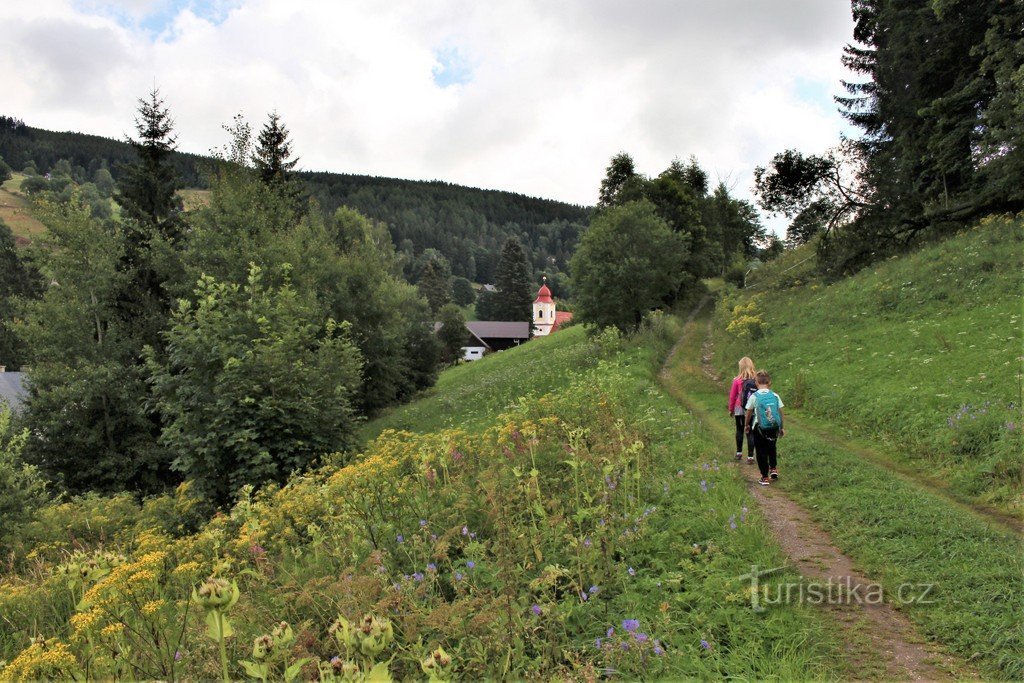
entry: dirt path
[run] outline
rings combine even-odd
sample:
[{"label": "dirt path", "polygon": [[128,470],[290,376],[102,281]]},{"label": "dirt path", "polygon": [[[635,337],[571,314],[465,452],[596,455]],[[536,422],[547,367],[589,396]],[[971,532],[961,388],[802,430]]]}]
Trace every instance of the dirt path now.
[{"label": "dirt path", "polygon": [[[770,487],[759,487],[757,467],[744,462],[735,464],[738,475],[747,480],[750,492],[762,511],[777,541],[791,563],[806,579],[820,585],[835,585],[841,598],[821,607],[829,611],[841,631],[854,674],[858,679],[947,680],[963,677],[977,678],[977,674],[966,669],[964,663],[944,653],[924,640],[912,622],[888,603],[872,604],[868,597],[877,583],[857,570],[853,561],[836,547],[829,534],[816,524],[807,511],[785,494],[785,470],[780,471],[780,479]],[[698,333],[697,316],[711,298],[706,296],[688,317],[682,336],[670,353],[660,374],[663,387],[715,432],[727,453],[732,451],[732,435],[730,430],[688,399],[674,383],[668,381],[676,367],[689,336]],[[700,349],[699,373],[718,382],[710,363],[712,353],[706,336]],[[867,663],[871,660],[882,662],[883,670],[878,670]],[[864,657],[865,667],[859,667],[862,653],[874,656]]]}]

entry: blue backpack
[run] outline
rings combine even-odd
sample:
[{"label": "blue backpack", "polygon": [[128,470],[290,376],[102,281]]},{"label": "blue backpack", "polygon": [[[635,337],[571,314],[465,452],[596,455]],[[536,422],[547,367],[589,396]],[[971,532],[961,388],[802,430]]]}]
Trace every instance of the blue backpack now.
[{"label": "blue backpack", "polygon": [[779,403],[780,403],[778,395],[770,391],[765,394],[757,394],[754,407],[756,412],[758,428],[763,432],[777,432],[782,426],[782,417]]}]

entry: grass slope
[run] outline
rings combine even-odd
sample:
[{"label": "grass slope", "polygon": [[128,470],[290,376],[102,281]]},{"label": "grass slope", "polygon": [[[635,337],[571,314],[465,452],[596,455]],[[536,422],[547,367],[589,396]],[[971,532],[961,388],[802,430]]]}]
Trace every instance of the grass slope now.
[{"label": "grass slope", "polygon": [[[282,619],[295,626],[296,639],[280,657],[327,661],[340,651],[326,627],[339,613],[352,620],[367,612],[391,619],[396,637],[383,654],[396,678],[420,677],[420,659],[440,645],[453,659],[451,674],[468,679],[501,678],[832,678],[852,673],[830,623],[812,608],[789,604],[759,614],[751,608],[743,575],[753,565],[778,567],[782,560],[740,479],[714,459],[719,448],[700,423],[659,390],[654,376],[679,329],[675,321],[663,320],[637,340],[623,341],[610,334],[593,340],[574,329],[445,373],[434,394],[366,426],[367,436],[378,434],[355,461],[296,478],[283,489],[243,496],[236,508],[190,531],[181,527],[191,511],[187,490],[137,506],[130,498],[81,500],[50,508],[22,533],[26,548],[0,582],[0,658],[9,662],[0,677],[68,678],[88,670],[97,678],[213,678],[219,676],[217,646],[205,636],[202,614],[184,615],[191,586],[211,571],[238,582],[242,597],[229,611],[235,634],[227,644],[228,671],[237,678],[254,638]],[[125,554],[125,565],[91,580],[90,599],[75,606],[83,587],[57,570],[71,549],[100,549]],[[158,634],[160,649],[134,640],[130,664],[118,655],[136,633]],[[26,648],[30,635],[52,639]],[[315,660],[302,673],[315,675]]]},{"label": "grass slope", "polygon": [[0,219],[10,227],[19,245],[24,245],[28,243],[35,237],[43,233],[46,229],[44,225],[32,216],[30,203],[20,194],[20,185],[25,176],[21,174],[16,173],[0,187]]},{"label": "grass slope", "polygon": [[1024,219],[997,218],[944,242],[902,258],[891,260],[831,285],[790,279],[780,271],[761,280],[754,292],[729,292],[720,304],[716,322],[719,368],[723,376],[734,376],[737,358],[747,355],[772,372],[788,404],[829,421],[844,434],[861,436],[902,464],[946,484],[961,499],[993,505],[1012,515],[1022,513],[1022,363],[1024,359],[1021,298],[1024,287]]}]

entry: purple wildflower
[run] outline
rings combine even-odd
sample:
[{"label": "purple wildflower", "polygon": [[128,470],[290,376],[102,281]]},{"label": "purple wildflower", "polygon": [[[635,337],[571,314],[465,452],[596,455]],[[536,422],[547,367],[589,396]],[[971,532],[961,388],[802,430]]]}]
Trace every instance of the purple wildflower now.
[{"label": "purple wildflower", "polygon": [[708,486],[706,481],[701,479],[700,484],[701,491],[706,493],[708,490]]},{"label": "purple wildflower", "polygon": [[624,621],[623,619],[622,626],[627,632],[632,633],[636,631],[639,627],[639,621],[635,619],[629,619]]},{"label": "purple wildflower", "polygon": [[659,641],[655,639],[654,643],[654,647],[653,651],[656,656],[662,656],[665,652]]},{"label": "purple wildflower", "polygon": [[731,515],[729,519],[729,525],[731,529],[736,530],[737,526],[735,519],[735,515]]},{"label": "purple wildflower", "polygon": [[424,574],[419,572],[415,572],[412,576],[413,579],[418,582],[422,581],[424,578]]},{"label": "purple wildflower", "polygon": [[422,528],[427,526],[427,522],[425,519],[421,519],[420,521],[419,519],[419,526]]},{"label": "purple wildflower", "polygon": [[595,595],[599,592],[600,588],[596,585],[592,585],[591,587],[590,585],[589,591],[590,595]]},{"label": "purple wildflower", "polygon": [[595,647],[596,649],[600,649],[602,645],[602,639],[599,637],[595,639]]},{"label": "purple wildflower", "polygon": [[404,543],[404,537],[402,534],[398,534],[396,538],[396,539],[399,544]]},{"label": "purple wildflower", "polygon": [[542,614],[542,608],[537,604],[533,604],[531,608],[531,612],[532,611],[534,615],[539,616]]},{"label": "purple wildflower", "polygon": [[630,646],[629,642],[625,641],[623,641],[620,646],[622,650],[629,650]]},{"label": "purple wildflower", "polygon": [[638,632],[634,634],[634,639],[640,643],[647,642],[649,638],[647,634]]},{"label": "purple wildflower", "polygon": [[588,548],[591,547],[592,543],[591,539],[588,537],[586,537],[583,542],[584,547]]},{"label": "purple wildflower", "polygon": [[426,568],[428,572],[435,572],[437,571],[437,567],[435,563],[429,563]]},{"label": "purple wildflower", "polygon": [[176,650],[174,656],[174,661],[180,661],[182,658],[182,653],[178,650]]},{"label": "purple wildflower", "polygon": [[461,535],[466,536],[469,534],[468,528],[467,526],[463,526],[461,530]]},{"label": "purple wildflower", "polygon": [[614,627],[609,627],[609,628],[606,633],[606,637],[610,638],[613,637],[614,633]]},{"label": "purple wildflower", "polygon": [[632,567],[627,568],[627,573],[631,576],[635,576],[636,574],[636,570]]},{"label": "purple wildflower", "polygon": [[468,569],[474,569],[476,565],[474,561],[470,560],[466,562],[466,565]]},{"label": "purple wildflower", "polygon": [[463,574],[460,572],[456,572],[454,576],[456,581],[461,581],[463,578]]},{"label": "purple wildflower", "polygon": [[701,647],[705,650],[711,650],[712,646],[710,644],[707,640],[701,639],[700,644]]}]

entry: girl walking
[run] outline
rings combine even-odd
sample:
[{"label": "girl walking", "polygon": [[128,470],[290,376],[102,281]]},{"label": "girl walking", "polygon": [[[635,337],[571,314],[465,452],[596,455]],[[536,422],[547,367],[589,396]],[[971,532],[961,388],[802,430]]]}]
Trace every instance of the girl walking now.
[{"label": "girl walking", "polygon": [[[754,363],[749,357],[742,357],[738,363],[738,374],[733,380],[729,394],[728,407],[729,414],[734,417],[736,430],[736,448],[735,459],[739,462],[742,458],[745,427],[745,408],[750,395],[757,390],[755,379],[756,374]],[[747,463],[753,463],[755,458],[755,442],[752,434],[747,433]]]}]

